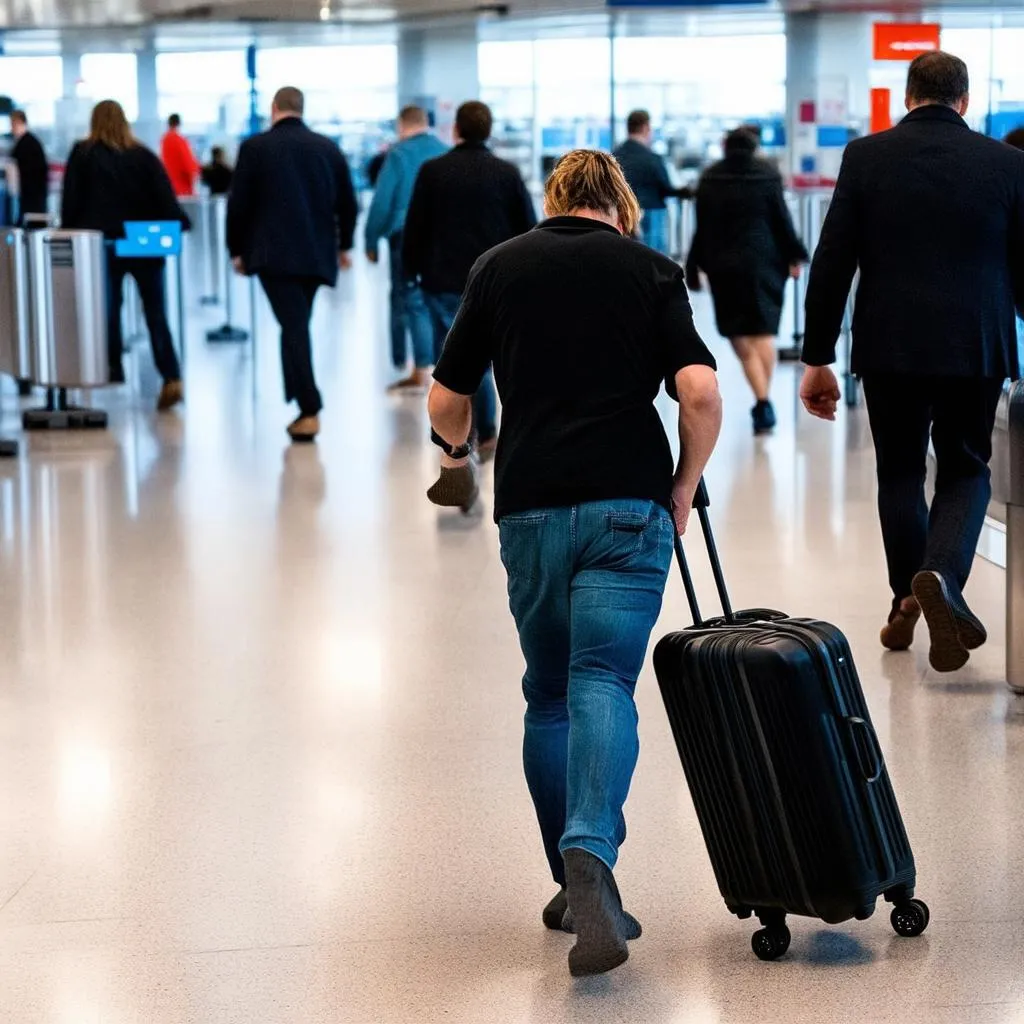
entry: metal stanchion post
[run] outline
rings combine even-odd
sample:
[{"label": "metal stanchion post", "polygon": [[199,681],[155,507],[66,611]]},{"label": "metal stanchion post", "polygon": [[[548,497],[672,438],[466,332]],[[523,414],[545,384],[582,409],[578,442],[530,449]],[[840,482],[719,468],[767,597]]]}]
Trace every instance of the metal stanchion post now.
[{"label": "metal stanchion post", "polygon": [[256,280],[255,276],[249,276],[250,313],[250,324],[252,339],[252,393],[253,407],[255,411],[258,395],[258,355],[257,332],[257,303]]},{"label": "metal stanchion post", "polygon": [[[803,329],[803,275],[793,281],[793,332],[791,345],[778,348],[778,357],[781,362],[797,362],[801,358],[804,334]],[[799,195],[799,229],[809,253],[811,251],[809,243],[810,233],[810,223],[811,197],[806,193]]]},{"label": "metal stanchion post", "polygon": [[1007,622],[1006,675],[1008,684],[1017,693],[1024,694],[1024,631],[1020,628],[1024,618],[1024,380],[1010,384],[1008,399],[1008,428],[1007,437],[1009,461],[1008,495],[996,495],[997,499],[1005,496],[1007,556],[1006,583]]},{"label": "metal stanchion post", "polygon": [[186,345],[183,278],[182,255],[180,250],[175,257],[177,290],[177,309],[178,333],[181,365],[184,372],[186,361]]},{"label": "metal stanchion post", "polygon": [[200,215],[203,219],[205,230],[201,236],[205,245],[203,260],[206,293],[200,299],[200,305],[219,305],[217,260],[216,255],[220,250],[218,243],[218,229],[215,204],[209,197],[205,196],[200,199]]},{"label": "metal stanchion post", "polygon": [[230,255],[226,259],[227,265],[225,285],[225,322],[221,327],[210,330],[206,334],[206,341],[213,343],[222,343],[243,342],[248,340],[249,335],[243,328],[232,326],[232,318],[233,268],[231,264]]}]

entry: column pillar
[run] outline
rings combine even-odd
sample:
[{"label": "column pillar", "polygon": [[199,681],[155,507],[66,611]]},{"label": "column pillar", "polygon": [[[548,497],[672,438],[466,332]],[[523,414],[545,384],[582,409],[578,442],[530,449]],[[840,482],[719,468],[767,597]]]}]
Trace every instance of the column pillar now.
[{"label": "column pillar", "polygon": [[136,55],[137,87],[139,114],[135,130],[137,137],[152,149],[158,146],[162,127],[158,107],[158,98],[156,68],[156,49],[153,34],[147,32]]},{"label": "column pillar", "polygon": [[54,145],[57,158],[64,159],[69,152],[72,145],[88,131],[88,114],[78,94],[78,89],[81,78],[81,58],[83,51],[80,40],[74,34],[62,33],[61,40],[62,66],[62,95],[55,106]]},{"label": "column pillar", "polygon": [[787,124],[790,173],[834,177],[842,151],[841,145],[818,145],[839,138],[839,129],[851,128],[866,132],[870,114],[870,85],[872,54],[872,16],[863,14],[792,13],[786,15],[787,71]]},{"label": "column pillar", "polygon": [[437,29],[405,27],[401,29],[398,45],[398,96],[400,105],[416,103],[424,107],[431,114],[438,136],[450,142],[456,108],[465,101],[479,98],[478,36],[475,23],[464,25],[455,25]]}]

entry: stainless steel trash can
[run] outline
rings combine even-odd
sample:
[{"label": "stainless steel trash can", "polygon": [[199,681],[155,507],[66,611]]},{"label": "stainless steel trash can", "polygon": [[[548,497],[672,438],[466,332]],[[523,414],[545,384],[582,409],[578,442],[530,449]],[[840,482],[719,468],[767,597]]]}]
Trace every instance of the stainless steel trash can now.
[{"label": "stainless steel trash can", "polygon": [[43,230],[28,234],[31,311],[31,349],[29,377],[36,383],[49,387],[78,388],[101,386],[109,383],[106,256],[103,235],[95,231]]},{"label": "stainless steel trash can", "polygon": [[0,373],[8,374],[20,380],[30,377],[30,344],[29,299],[26,239],[25,234],[21,229],[10,228],[0,230]]}]

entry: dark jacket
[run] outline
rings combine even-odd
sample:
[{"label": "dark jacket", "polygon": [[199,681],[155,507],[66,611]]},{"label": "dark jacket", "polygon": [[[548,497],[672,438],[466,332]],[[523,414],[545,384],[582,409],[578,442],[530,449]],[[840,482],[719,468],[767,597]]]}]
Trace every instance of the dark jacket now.
[{"label": "dark jacket", "polygon": [[627,180],[643,210],[665,209],[666,198],[690,196],[689,189],[677,189],[670,181],[664,159],[653,151],[650,147],[634,139],[627,139],[616,148],[613,154],[620,164]]},{"label": "dark jacket", "polygon": [[950,108],[929,105],[912,111],[897,127],[849,144],[811,269],[806,305],[804,361],[814,366],[832,363],[844,308],[855,272],[860,269],[853,324],[853,370],[858,373],[899,373],[1005,378],[1019,372],[1013,306],[1024,311],[1024,153],[971,131],[962,118]]},{"label": "dark jacket", "polygon": [[299,118],[284,118],[272,128],[241,143],[227,208],[227,241],[231,257],[242,257],[247,272],[311,278],[332,286],[337,279],[339,253],[351,250],[357,214],[356,199],[348,164],[340,149],[329,139],[310,130]]},{"label": "dark jacket", "polygon": [[30,132],[26,132],[16,141],[11,154],[18,168],[21,214],[39,214],[46,213],[49,187],[49,170],[44,148],[36,136]]},{"label": "dark jacket", "polygon": [[716,318],[720,332],[727,337],[778,333],[785,286],[791,265],[807,261],[807,251],[797,235],[784,199],[782,179],[776,169],[750,152],[729,155],[704,173],[698,186],[696,201],[697,225],[687,262],[687,279],[692,289],[699,288],[698,269],[707,273],[715,302]]},{"label": "dark jacket", "polygon": [[209,191],[211,195],[225,195],[230,191],[233,177],[233,169],[225,163],[212,162],[201,169],[201,182]]},{"label": "dark jacket", "polygon": [[63,185],[61,223],[64,228],[100,230],[107,239],[123,238],[125,221],[152,220],[179,221],[186,229],[191,225],[175,196],[168,176],[160,160],[151,150],[140,144],[125,150],[115,150],[101,142],[82,141],[76,144],[69,155]]},{"label": "dark jacket", "polygon": [[512,165],[496,157],[483,145],[463,143],[443,156],[425,162],[417,176],[405,223],[403,242],[403,265],[408,276],[420,278],[425,290],[435,293],[462,294],[473,265],[480,256],[495,246],[529,230],[537,223],[534,204],[518,170]]}]

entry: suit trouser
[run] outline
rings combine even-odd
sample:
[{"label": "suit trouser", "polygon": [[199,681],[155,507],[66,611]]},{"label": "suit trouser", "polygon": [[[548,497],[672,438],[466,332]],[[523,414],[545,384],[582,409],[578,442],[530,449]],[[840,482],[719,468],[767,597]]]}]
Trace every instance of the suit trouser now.
[{"label": "suit trouser", "polygon": [[281,361],[286,401],[296,401],[302,416],[314,416],[322,410],[322,399],[315,381],[312,359],[310,323],[315,295],[322,281],[308,277],[276,276],[260,274],[260,281],[275,317],[281,328]]},{"label": "suit trouser", "polygon": [[[991,495],[992,430],[1003,381],[994,379],[918,375],[866,374],[863,383],[877,460],[878,506],[891,587],[896,601],[910,595],[913,576],[923,569],[940,572],[950,584],[963,590],[969,575]],[[929,435],[934,448],[937,466],[934,496],[930,509],[924,496]]]}]

